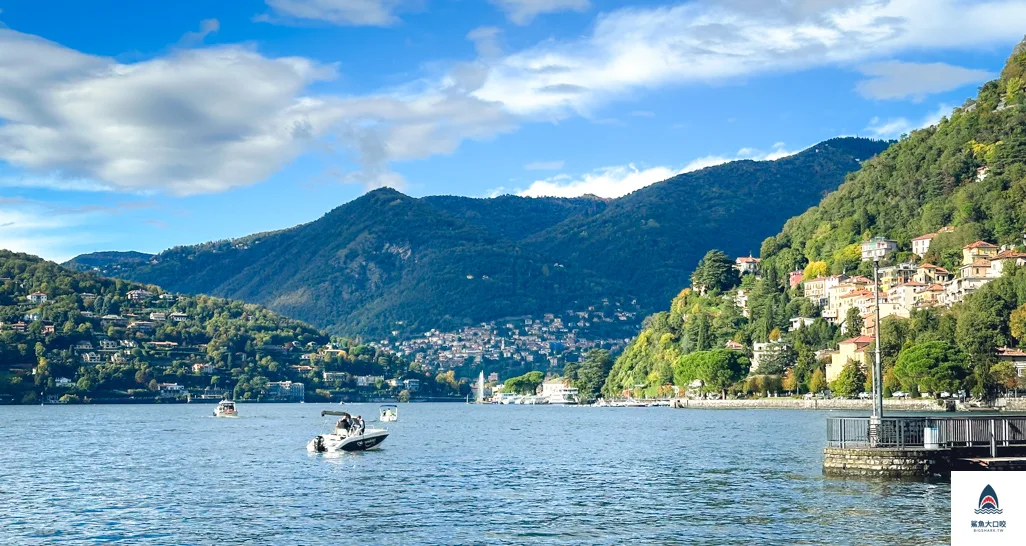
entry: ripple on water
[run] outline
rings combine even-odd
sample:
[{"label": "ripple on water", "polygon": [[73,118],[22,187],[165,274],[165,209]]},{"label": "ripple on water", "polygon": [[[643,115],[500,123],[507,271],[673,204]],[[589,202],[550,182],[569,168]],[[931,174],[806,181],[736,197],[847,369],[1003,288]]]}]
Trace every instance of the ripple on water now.
[{"label": "ripple on water", "polygon": [[[5,474],[0,482],[0,542],[23,544],[119,542],[128,544],[303,543],[584,543],[834,543],[891,544],[915,536],[920,544],[948,542],[948,485],[827,480],[821,476],[824,413],[796,411],[682,411],[663,408],[629,409],[421,404],[404,406],[400,422],[386,425],[393,433],[380,451],[327,457],[305,453],[305,442],[330,425],[317,414],[328,405],[240,405],[241,419],[210,418],[208,405],[0,407],[0,466]],[[348,411],[376,416],[375,405],[352,405]]]}]

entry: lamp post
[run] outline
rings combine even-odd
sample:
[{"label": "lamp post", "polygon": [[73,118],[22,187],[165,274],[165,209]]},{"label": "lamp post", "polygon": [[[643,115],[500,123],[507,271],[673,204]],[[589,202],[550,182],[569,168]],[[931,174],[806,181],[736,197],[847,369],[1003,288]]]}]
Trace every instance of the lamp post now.
[{"label": "lamp post", "polygon": [[878,267],[879,257],[874,257],[874,276],[875,318],[874,332],[875,342],[873,373],[873,408],[870,423],[870,436],[871,444],[875,445],[878,438],[878,430],[883,414],[881,347],[880,334],[881,329],[880,314],[880,292]]},{"label": "lamp post", "polygon": [[883,398],[882,393],[883,387],[880,342],[880,298],[879,273],[878,269],[881,250],[886,253],[887,245],[886,240],[882,238],[875,238],[863,244],[863,260],[871,259],[873,263],[874,279],[874,302],[875,322],[874,327],[875,347],[872,374],[873,406],[869,426],[869,438],[870,446],[875,447],[879,442],[879,430],[883,414]]}]

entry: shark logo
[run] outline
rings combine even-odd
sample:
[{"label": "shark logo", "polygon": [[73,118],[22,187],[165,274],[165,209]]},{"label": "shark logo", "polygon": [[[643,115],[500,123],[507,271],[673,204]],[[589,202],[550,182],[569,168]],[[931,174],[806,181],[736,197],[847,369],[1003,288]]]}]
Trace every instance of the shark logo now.
[{"label": "shark logo", "polygon": [[988,484],[981,493],[979,500],[979,507],[975,511],[976,514],[1000,514],[1003,512],[999,507],[998,498],[994,489]]}]

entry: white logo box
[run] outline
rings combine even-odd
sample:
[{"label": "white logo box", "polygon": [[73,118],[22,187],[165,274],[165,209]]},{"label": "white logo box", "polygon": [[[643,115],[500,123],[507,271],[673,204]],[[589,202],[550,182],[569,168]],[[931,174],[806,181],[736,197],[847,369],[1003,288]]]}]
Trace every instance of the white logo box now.
[{"label": "white logo box", "polygon": [[956,471],[951,473],[951,545],[956,546],[999,545],[1026,545],[1026,471]]}]

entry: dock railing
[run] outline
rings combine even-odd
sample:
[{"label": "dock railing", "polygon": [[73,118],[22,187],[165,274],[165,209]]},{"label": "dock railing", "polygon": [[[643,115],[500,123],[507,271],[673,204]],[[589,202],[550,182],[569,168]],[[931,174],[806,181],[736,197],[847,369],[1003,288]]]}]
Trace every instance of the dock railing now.
[{"label": "dock railing", "polygon": [[963,417],[888,417],[880,419],[875,440],[870,440],[870,417],[844,417],[828,418],[827,429],[827,447],[854,448],[921,449],[926,448],[947,449],[989,447],[992,456],[996,456],[997,447],[1026,446],[1026,416],[967,416]]}]

